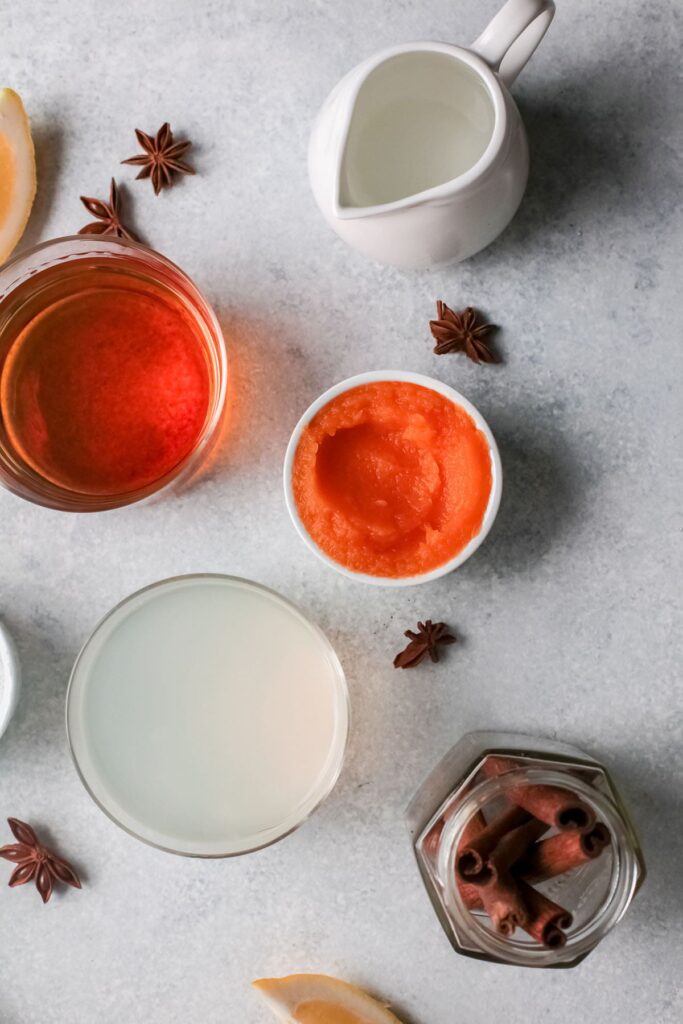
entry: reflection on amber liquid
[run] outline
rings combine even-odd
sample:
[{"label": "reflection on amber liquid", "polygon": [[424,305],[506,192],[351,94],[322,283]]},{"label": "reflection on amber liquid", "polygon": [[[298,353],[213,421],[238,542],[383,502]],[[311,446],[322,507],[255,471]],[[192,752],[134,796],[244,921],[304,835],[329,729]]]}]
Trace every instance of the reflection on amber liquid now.
[{"label": "reflection on amber liquid", "polygon": [[211,416],[220,379],[216,364],[214,340],[184,292],[145,275],[135,258],[118,260],[116,264],[95,258],[52,266],[23,283],[0,308],[0,444],[8,457],[58,487],[84,495],[113,496],[145,489],[167,476],[194,451]]}]

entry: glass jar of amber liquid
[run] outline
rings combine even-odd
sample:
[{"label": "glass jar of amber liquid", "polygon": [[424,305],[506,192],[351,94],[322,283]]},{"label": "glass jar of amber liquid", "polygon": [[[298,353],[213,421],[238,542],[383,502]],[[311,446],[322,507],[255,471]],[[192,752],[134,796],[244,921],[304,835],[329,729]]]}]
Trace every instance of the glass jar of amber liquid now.
[{"label": "glass jar of amber liquid", "polygon": [[532,967],[572,967],[586,957],[622,917],[645,877],[645,865],[636,834],[608,769],[588,755],[569,745],[512,734],[480,732],[466,735],[439,763],[410,803],[406,816],[419,869],[439,920],[457,953],[493,962]]},{"label": "glass jar of amber liquid", "polygon": [[52,240],[14,258],[0,269],[0,483],[22,497],[50,508],[83,512],[116,508],[144,498],[190,473],[215,440],[226,396],[227,358],[222,332],[212,309],[191,280],[165,257],[136,242],[112,237],[79,236]]}]

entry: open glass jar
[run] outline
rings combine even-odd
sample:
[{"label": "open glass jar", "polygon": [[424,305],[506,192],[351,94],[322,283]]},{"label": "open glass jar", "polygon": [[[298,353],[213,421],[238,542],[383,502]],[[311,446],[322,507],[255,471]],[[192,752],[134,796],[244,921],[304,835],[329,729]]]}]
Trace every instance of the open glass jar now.
[{"label": "open glass jar", "polygon": [[467,734],[439,763],[410,803],[406,816],[420,873],[440,921],[457,953],[495,962],[534,967],[570,967],[579,963],[622,917],[645,876],[645,864],[634,829],[607,768],[583,752],[565,744],[513,734],[480,732]]},{"label": "open glass jar", "polygon": [[228,376],[227,351],[218,320],[206,299],[183,271],[160,254],[130,239],[79,235],[47,241],[14,257],[0,269],[0,485],[36,504],[64,511],[87,512],[118,508],[149,497],[165,487],[189,479],[218,438],[226,396]]}]

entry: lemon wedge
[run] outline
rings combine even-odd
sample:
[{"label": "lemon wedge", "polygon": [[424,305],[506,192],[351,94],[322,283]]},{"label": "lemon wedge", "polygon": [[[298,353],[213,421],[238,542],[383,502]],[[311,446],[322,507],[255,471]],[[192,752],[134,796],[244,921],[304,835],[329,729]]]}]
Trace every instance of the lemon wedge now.
[{"label": "lemon wedge", "polygon": [[8,258],[22,235],[28,221],[36,190],[36,175],[34,149],[28,117],[20,98],[12,89],[0,89],[0,265]]},{"label": "lemon wedge", "polygon": [[253,985],[260,993],[278,1018],[288,1024],[401,1024],[397,1017],[386,1007],[355,986],[329,976],[313,974],[299,974],[276,979],[263,979],[255,981]]}]

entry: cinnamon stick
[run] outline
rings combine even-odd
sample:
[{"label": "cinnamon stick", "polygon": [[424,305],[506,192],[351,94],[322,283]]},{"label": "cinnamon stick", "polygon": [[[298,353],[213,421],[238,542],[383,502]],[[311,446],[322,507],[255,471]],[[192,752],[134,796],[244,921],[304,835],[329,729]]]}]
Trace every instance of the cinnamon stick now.
[{"label": "cinnamon stick", "polygon": [[[502,836],[485,863],[484,872],[489,872],[493,878],[504,874],[524,856],[532,845],[548,830],[549,826],[544,822],[533,818],[525,823],[511,830]],[[476,878],[469,879],[476,884]]]},{"label": "cinnamon stick", "polygon": [[[486,820],[480,809],[470,818],[463,831],[459,848],[470,842],[486,828]],[[450,818],[452,815],[448,815]]]},{"label": "cinnamon stick", "polygon": [[469,877],[459,874],[456,865],[456,880],[461,897],[466,907],[471,910],[483,907],[487,913],[495,930],[503,936],[511,937],[518,926],[524,928],[542,944],[557,948],[566,941],[560,925],[571,920],[571,916],[514,876],[510,870],[529,848],[548,828],[547,824],[523,814],[526,820],[512,828],[508,826],[520,821],[519,808],[501,814],[485,828],[470,838],[467,845],[461,845],[456,863],[462,872],[461,854],[474,852],[480,855],[491,843],[496,842],[483,865],[483,871]]},{"label": "cinnamon stick", "polygon": [[[508,937],[513,935],[516,923],[539,943],[551,948],[561,948],[566,942],[565,930],[571,927],[573,919],[571,914],[522,881],[518,879],[514,897],[515,901],[521,897],[524,907],[517,921],[515,905],[511,905],[510,890],[506,888],[502,890],[496,886],[478,886],[458,881],[458,888],[465,905],[470,910],[485,908],[498,932]],[[486,894],[486,903],[481,897]]]},{"label": "cinnamon stick", "polygon": [[[488,914],[494,928],[499,934],[509,937],[528,920],[528,911],[515,878],[509,873],[509,868],[548,827],[544,824],[529,818],[526,812],[520,812],[519,808],[512,808],[503,812],[481,831],[460,847],[456,861],[456,876],[461,895],[464,901],[472,906],[482,905]],[[468,868],[475,868],[478,864],[481,868],[468,874]]]},{"label": "cinnamon stick", "polygon": [[[469,909],[481,908],[483,905],[476,887],[459,879],[456,871],[456,883],[462,899],[465,905]],[[486,821],[481,811],[477,811],[468,822],[464,830],[459,848],[473,840],[475,836],[482,832],[486,826]]]},{"label": "cinnamon stick", "polygon": [[494,819],[482,830],[459,848],[456,860],[456,873],[461,880],[470,882],[476,879],[481,882],[490,880],[490,875],[485,873],[486,860],[504,835],[519,826],[529,821],[530,815],[518,807],[512,807],[499,815]]},{"label": "cinnamon stick", "polygon": [[478,886],[456,879],[458,890],[465,906],[470,910],[485,908],[495,928],[499,933],[509,937],[513,934],[517,926],[522,926],[522,922],[528,919],[528,912],[520,896],[518,887],[510,875],[501,880],[497,880],[486,886]]},{"label": "cinnamon stick", "polygon": [[471,910],[472,909],[482,908],[483,904],[478,887],[469,883],[462,882],[460,879],[456,879],[457,886],[461,897],[466,907]]},{"label": "cinnamon stick", "polygon": [[[500,933],[509,937],[513,934],[518,923],[528,915],[528,911],[519,907],[517,902],[518,896],[518,889],[511,898],[509,890],[504,883],[502,889],[499,885],[483,887],[464,882],[457,879],[458,890],[465,906],[470,910],[485,908],[496,928]],[[481,898],[486,895],[486,902]]]},{"label": "cinnamon stick", "polygon": [[[506,795],[510,800],[533,816],[562,831],[590,831],[595,823],[595,815],[592,809],[570,790],[559,787],[547,785],[521,783],[506,788]],[[484,774],[490,777],[503,775],[521,767],[515,760],[499,756],[490,756],[486,761],[483,768]]]},{"label": "cinnamon stick", "polygon": [[573,870],[590,860],[597,858],[611,841],[610,833],[605,825],[598,822],[590,832],[582,833],[571,832],[559,833],[533,845],[519,863],[516,870],[521,877],[530,882],[537,882],[552,878]]},{"label": "cinnamon stick", "polygon": [[518,886],[519,892],[528,910],[527,920],[520,925],[533,939],[549,948],[561,948],[566,942],[565,931],[573,924],[573,917],[569,912],[555,903],[523,880],[518,880]]},{"label": "cinnamon stick", "polygon": [[523,894],[517,881],[510,874],[506,873],[495,877],[485,885],[479,885],[475,887],[496,931],[500,934],[510,937],[514,934],[516,927],[524,927],[528,924],[530,916]]},{"label": "cinnamon stick", "polygon": [[[442,834],[447,820],[457,811],[455,806],[450,812],[440,818],[434,825],[423,841],[422,848],[423,852],[432,859],[436,859]],[[466,843],[485,828],[486,823],[482,811],[477,811],[469,820],[463,831],[461,843]]]}]

